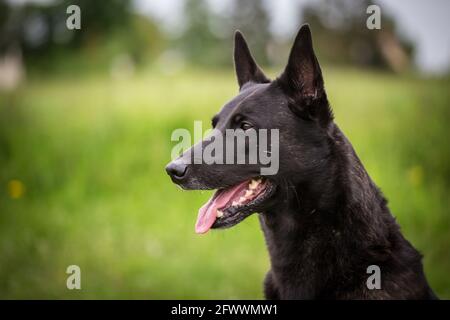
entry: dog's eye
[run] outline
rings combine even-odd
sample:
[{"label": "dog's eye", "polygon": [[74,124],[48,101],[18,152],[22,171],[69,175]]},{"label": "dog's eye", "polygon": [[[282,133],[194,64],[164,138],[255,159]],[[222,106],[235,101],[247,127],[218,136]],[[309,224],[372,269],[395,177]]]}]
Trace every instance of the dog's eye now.
[{"label": "dog's eye", "polygon": [[244,131],[249,129],[254,127],[253,126],[251,123],[245,121],[241,122],[240,127]]}]

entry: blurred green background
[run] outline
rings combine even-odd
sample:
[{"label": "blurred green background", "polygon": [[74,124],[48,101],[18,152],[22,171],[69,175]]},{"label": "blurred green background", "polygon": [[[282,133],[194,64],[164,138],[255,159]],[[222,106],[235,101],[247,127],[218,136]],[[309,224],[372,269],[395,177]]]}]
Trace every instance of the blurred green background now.
[{"label": "blurred green background", "polygon": [[[211,232],[200,237],[193,232],[198,209],[211,192],[182,191],[172,184],[164,170],[174,143],[169,140],[175,128],[193,129],[193,120],[202,120],[209,125],[211,116],[238,91],[231,59],[233,30],[242,29],[257,59],[273,79],[282,69],[296,28],[304,22],[310,22],[319,59],[322,63],[327,91],[339,125],[352,143],[369,173],[385,194],[405,236],[424,254],[425,271],[433,289],[442,298],[450,298],[450,206],[449,93],[450,79],[444,67],[439,75],[424,75],[415,64],[415,42],[398,31],[395,15],[383,14],[382,30],[368,30],[365,26],[367,2],[321,1],[315,4],[293,1],[291,6],[300,13],[284,37],[275,32],[270,8],[274,1],[232,1],[226,6],[220,6],[217,1],[179,0],[161,6],[181,13],[166,25],[158,15],[144,14],[145,1],[95,1],[7,1],[0,4],[0,299],[25,298],[139,298],[146,299],[169,298],[262,298],[262,280],[270,265],[256,214],[230,230]],[[82,30],[71,31],[65,28],[66,6],[77,3],[82,11]],[[65,269],[72,264],[80,266],[82,290],[67,290]]]}]

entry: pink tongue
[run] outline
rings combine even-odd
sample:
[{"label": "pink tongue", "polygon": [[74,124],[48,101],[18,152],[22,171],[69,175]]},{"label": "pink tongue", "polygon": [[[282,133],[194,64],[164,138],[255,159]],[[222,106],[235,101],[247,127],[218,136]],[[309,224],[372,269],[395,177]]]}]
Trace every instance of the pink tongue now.
[{"label": "pink tongue", "polygon": [[195,228],[195,232],[200,234],[208,232],[211,227],[214,223],[216,219],[217,215],[217,210],[223,208],[226,204],[230,203],[233,199],[238,197],[240,192],[246,189],[250,181],[245,181],[237,185],[224,190],[217,191],[199,210],[196,224]]}]

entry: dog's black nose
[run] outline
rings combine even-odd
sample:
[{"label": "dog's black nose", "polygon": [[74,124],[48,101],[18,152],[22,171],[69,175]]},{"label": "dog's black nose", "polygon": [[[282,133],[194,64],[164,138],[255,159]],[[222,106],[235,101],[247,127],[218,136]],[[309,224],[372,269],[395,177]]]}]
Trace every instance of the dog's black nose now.
[{"label": "dog's black nose", "polygon": [[173,161],[166,166],[166,171],[172,178],[179,179],[183,178],[185,176],[187,169],[187,165],[177,161]]}]

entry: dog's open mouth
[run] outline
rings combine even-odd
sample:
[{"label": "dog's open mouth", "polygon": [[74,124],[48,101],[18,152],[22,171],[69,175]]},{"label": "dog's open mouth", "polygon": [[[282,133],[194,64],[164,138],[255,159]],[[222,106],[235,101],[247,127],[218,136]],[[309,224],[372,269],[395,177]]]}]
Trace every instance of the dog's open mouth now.
[{"label": "dog's open mouth", "polygon": [[266,178],[258,177],[224,189],[218,189],[212,197],[199,210],[198,216],[195,228],[196,233],[206,233],[212,228],[223,228],[230,227],[237,224],[252,213],[258,210],[263,202],[270,197],[274,189],[273,185]]}]

